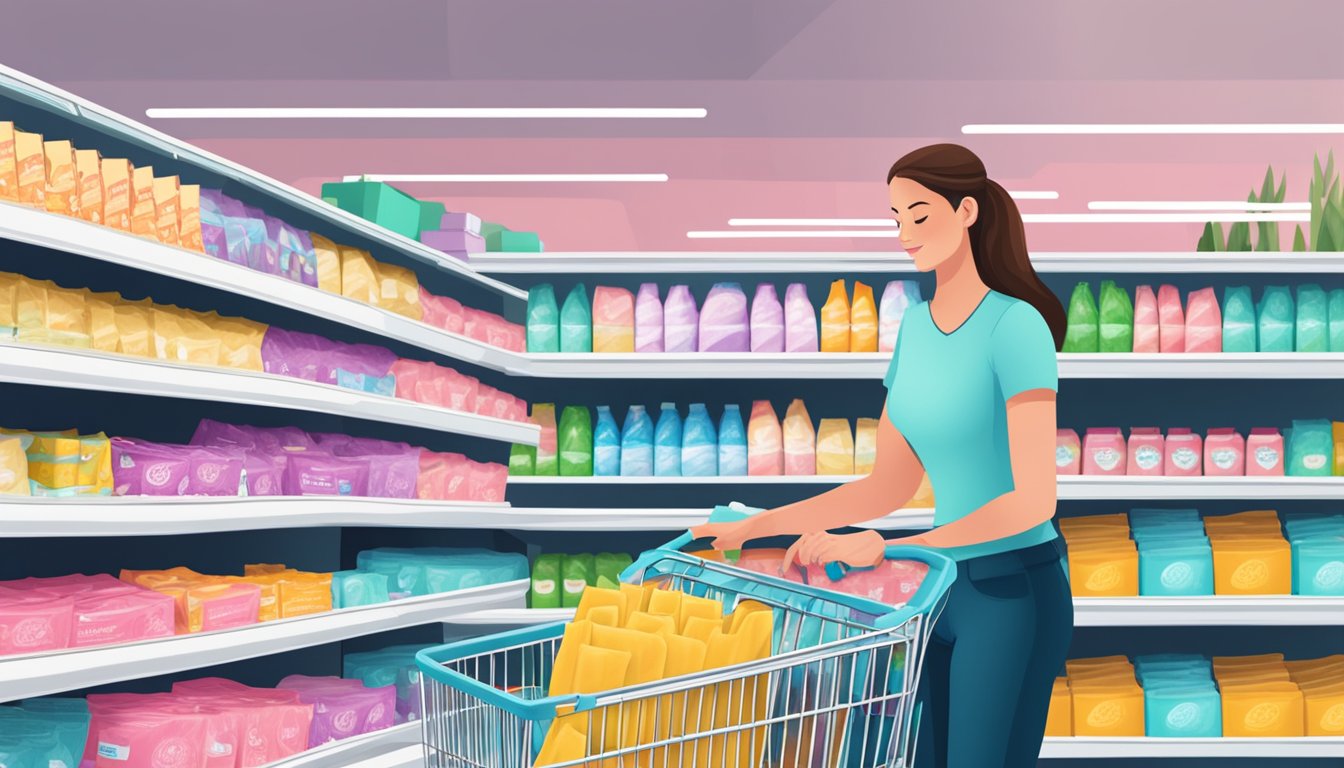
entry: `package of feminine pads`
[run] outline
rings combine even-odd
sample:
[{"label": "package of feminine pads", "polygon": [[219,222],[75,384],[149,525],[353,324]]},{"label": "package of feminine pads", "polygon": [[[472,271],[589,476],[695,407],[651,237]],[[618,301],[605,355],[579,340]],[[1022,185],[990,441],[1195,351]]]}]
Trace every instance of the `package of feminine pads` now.
[{"label": "package of feminine pads", "polygon": [[698,348],[702,352],[746,352],[751,348],[748,306],[746,295],[738,283],[720,282],[712,287],[700,312]]},{"label": "package of feminine pads", "polygon": [[396,712],[396,685],[368,688],[360,681],[331,677],[314,677],[302,675],[291,675],[281,680],[276,688],[297,691],[302,702],[314,705],[314,713],[309,735],[308,747],[312,748],[331,742],[391,727],[394,723]]},{"label": "package of feminine pads", "polygon": [[147,495],[160,496],[237,496],[243,494],[244,452],[239,449],[193,445],[173,445],[119,437],[111,439],[114,483],[114,494],[121,496]]},{"label": "package of feminine pads", "polygon": [[664,351],[664,310],[657,283],[642,283],[635,297],[635,351],[643,353]]}]

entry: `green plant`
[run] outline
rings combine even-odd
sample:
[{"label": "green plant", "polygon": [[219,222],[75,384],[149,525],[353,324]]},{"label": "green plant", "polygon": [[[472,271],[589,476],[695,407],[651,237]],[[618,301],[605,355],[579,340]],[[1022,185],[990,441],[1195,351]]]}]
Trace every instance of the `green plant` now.
[{"label": "green plant", "polygon": [[1296,226],[1292,250],[1295,252],[1305,252],[1307,249],[1306,243],[1301,225]]},{"label": "green plant", "polygon": [[[1227,239],[1226,250],[1231,252],[1242,251],[1251,251],[1252,247],[1249,222],[1241,221],[1230,223]],[[1254,203],[1258,201],[1253,190],[1248,197],[1248,202]]]},{"label": "green plant", "polygon": [[[1258,201],[1264,203],[1282,203],[1285,197],[1286,189],[1286,173],[1280,180],[1276,191],[1273,169],[1271,165],[1267,170]],[[1280,247],[1280,239],[1278,222],[1258,222],[1258,235],[1255,251],[1278,251]],[[1257,199],[1253,191],[1248,202],[1256,202]]]},{"label": "green plant", "polygon": [[1310,221],[1310,248],[1317,252],[1344,250],[1344,188],[1334,166],[1333,150],[1328,155],[1326,166],[1322,168],[1319,157],[1315,158],[1313,173],[1309,191],[1309,200],[1311,208]]},{"label": "green plant", "polygon": [[1223,249],[1220,245],[1223,241],[1222,227],[1220,223],[1206,222],[1203,232],[1197,246],[1197,251],[1202,252],[1215,252]]}]

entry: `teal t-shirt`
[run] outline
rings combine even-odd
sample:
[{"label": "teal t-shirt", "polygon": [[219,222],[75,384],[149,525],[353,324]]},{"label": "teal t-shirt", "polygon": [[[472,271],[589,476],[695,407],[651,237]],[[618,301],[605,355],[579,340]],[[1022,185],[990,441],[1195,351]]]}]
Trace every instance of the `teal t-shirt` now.
[{"label": "teal t-shirt", "polygon": [[[888,415],[919,458],[930,478],[935,498],[934,527],[960,519],[1013,488],[1005,403],[1019,393],[1040,389],[1058,390],[1057,354],[1051,330],[1037,310],[1028,303],[991,291],[966,321],[951,333],[944,333],[933,321],[927,301],[908,308],[902,321],[890,366],[886,375]],[[1022,533],[999,540],[943,550],[948,556],[961,560],[1023,548],[1050,541],[1058,534],[1048,521]]]}]

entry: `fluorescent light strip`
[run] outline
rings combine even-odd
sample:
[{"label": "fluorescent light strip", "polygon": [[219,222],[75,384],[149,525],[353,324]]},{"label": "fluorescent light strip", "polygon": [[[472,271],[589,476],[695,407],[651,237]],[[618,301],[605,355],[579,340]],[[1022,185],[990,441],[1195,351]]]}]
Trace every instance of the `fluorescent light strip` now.
[{"label": "fluorescent light strip", "polygon": [[879,218],[869,219],[855,218],[851,219],[841,218],[763,218],[759,219],[745,218],[736,218],[728,220],[728,225],[734,227],[810,226],[865,227],[896,227],[894,220]]},{"label": "fluorescent light strip", "polygon": [[[1219,222],[1306,222],[1310,220],[1310,212],[1274,212],[1266,213],[1244,212],[1202,212],[1186,213],[1147,212],[1143,213],[1066,213],[1044,214],[1037,213],[1021,214],[1024,223],[1192,223]],[[878,218],[869,219],[821,218],[782,218],[766,219],[735,218],[728,221],[730,227],[794,227],[798,226],[898,228],[894,220]]]},{"label": "fluorescent light strip", "polygon": [[1055,200],[1059,199],[1059,192],[1048,190],[1035,191],[1009,190],[1008,193],[1013,199],[1022,200]]},{"label": "fluorescent light strip", "polygon": [[224,108],[209,107],[205,108],[146,108],[146,117],[153,119],[698,119],[708,117],[706,108],[563,107],[535,107],[365,108],[277,107],[240,107]]},{"label": "fluorescent light strip", "polygon": [[1204,135],[1269,134],[1344,134],[1344,123],[1227,123],[1159,124],[968,124],[961,127],[962,134],[973,135]]},{"label": "fluorescent light strip", "polygon": [[686,233],[689,239],[800,239],[823,238],[900,238],[899,230],[840,230],[834,231],[798,230],[762,231],[730,230],[728,231],[691,231]]},{"label": "fluorescent light strip", "polygon": [[619,182],[658,183],[670,181],[667,174],[649,174],[592,173],[588,174],[381,174],[345,176],[343,181],[360,181],[448,183],[538,183]]},{"label": "fluorescent light strip", "polygon": [[1311,207],[1310,202],[1256,203],[1241,201],[1090,201],[1088,205],[1089,210],[1104,211],[1310,211]]}]

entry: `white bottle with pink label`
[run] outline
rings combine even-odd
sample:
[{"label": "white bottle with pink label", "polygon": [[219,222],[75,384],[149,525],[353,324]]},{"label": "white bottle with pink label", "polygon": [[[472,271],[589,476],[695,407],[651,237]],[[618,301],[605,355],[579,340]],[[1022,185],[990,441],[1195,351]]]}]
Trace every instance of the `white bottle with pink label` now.
[{"label": "white bottle with pink label", "polygon": [[1086,431],[1083,441],[1083,473],[1087,475],[1110,476],[1125,476],[1127,467],[1127,453],[1125,441],[1122,431],[1118,428],[1093,428]]},{"label": "white bottle with pink label", "polygon": [[1057,434],[1056,457],[1056,467],[1057,475],[1078,475],[1082,472],[1081,445],[1079,437],[1076,431],[1071,429],[1058,429]]},{"label": "white bottle with pink label", "polygon": [[1137,427],[1131,429],[1128,445],[1128,476],[1162,476],[1165,472],[1165,441],[1160,428],[1141,428]]},{"label": "white bottle with pink label", "polygon": [[1166,451],[1165,474],[1169,476],[1200,476],[1202,472],[1202,439],[1200,435],[1184,428],[1174,428],[1169,430],[1166,440]]},{"label": "white bottle with pink label", "polygon": [[1246,474],[1246,443],[1244,438],[1232,428],[1209,429],[1204,446],[1204,471],[1206,476],[1242,476]]},{"label": "white bottle with pink label", "polygon": [[1285,475],[1284,462],[1284,439],[1277,428],[1253,428],[1246,444],[1245,474],[1249,476],[1281,476]]}]

